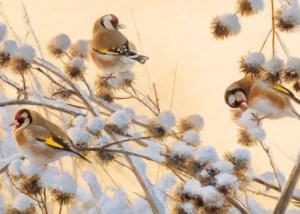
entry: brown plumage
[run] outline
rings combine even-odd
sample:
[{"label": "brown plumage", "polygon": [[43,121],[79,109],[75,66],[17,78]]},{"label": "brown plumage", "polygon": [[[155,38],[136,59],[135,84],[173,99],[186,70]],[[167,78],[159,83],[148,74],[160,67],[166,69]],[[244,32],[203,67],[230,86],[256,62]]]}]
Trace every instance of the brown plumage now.
[{"label": "brown plumage", "polygon": [[90,161],[87,159],[72,148],[71,149],[72,143],[70,139],[66,133],[59,127],[43,118],[38,112],[31,110],[26,109],[22,109],[16,113],[15,120],[13,124],[15,125],[14,132],[15,138],[18,146],[20,150],[24,155],[27,158],[33,162],[43,165],[57,160],[61,158],[62,156],[74,154],[87,161]]},{"label": "brown plumage", "polygon": [[225,93],[225,100],[228,105],[233,108],[245,108],[245,106],[251,108],[268,117],[273,119],[287,116],[291,116],[300,119],[299,115],[294,108],[291,101],[292,100],[298,103],[300,102],[294,95],[291,91],[279,84],[274,84],[265,80],[261,80],[250,76],[247,76],[235,82],[228,87]]}]

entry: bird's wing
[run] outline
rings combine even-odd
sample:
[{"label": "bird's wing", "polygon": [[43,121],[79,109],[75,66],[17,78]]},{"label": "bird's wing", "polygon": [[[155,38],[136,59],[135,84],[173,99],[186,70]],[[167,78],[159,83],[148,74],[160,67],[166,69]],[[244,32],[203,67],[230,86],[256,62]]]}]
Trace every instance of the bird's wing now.
[{"label": "bird's wing", "polygon": [[57,130],[56,134],[48,128],[47,125],[50,125],[46,123],[45,125],[36,125],[32,124],[28,130],[35,140],[39,142],[44,144],[46,146],[56,149],[70,152],[75,154],[85,160],[89,162],[91,162],[90,161],[80,154],[72,149],[71,148],[69,144],[71,143],[69,139],[64,136],[59,136],[59,132],[61,132],[61,130]]},{"label": "bird's wing", "polygon": [[106,55],[124,56],[130,57],[131,56],[135,56],[138,54],[135,51],[131,50],[129,46],[129,42],[127,40],[125,43],[119,46],[115,46],[110,48],[104,48],[98,49],[93,47],[93,50],[98,53]]},{"label": "bird's wing", "polygon": [[295,102],[299,104],[300,104],[300,102],[299,98],[296,97],[293,92],[288,89],[282,85],[277,83],[273,84],[272,88],[276,91],[282,94],[284,94],[288,96],[290,98]]}]

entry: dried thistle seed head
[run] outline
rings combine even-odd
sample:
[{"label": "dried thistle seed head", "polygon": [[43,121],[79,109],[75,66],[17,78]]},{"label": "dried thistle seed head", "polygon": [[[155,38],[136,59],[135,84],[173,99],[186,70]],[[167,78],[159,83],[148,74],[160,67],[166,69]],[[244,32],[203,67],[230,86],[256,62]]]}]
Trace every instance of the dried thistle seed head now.
[{"label": "dried thistle seed head", "polygon": [[117,75],[117,79],[116,79],[118,83],[119,86],[123,87],[127,87],[131,86],[135,78],[135,76],[134,72],[130,71],[125,71],[127,72],[119,72]]},{"label": "dried thistle seed head", "polygon": [[35,56],[35,51],[31,46],[27,45],[22,45],[15,51],[11,57],[11,59],[9,65],[10,69],[18,74],[26,72],[31,68],[31,63]]},{"label": "dried thistle seed head", "polygon": [[123,135],[124,133],[124,129],[119,128],[118,126],[114,124],[109,124],[109,123],[105,125],[104,129],[107,133],[118,134]]},{"label": "dried thistle seed head", "polygon": [[252,52],[254,53],[250,53],[242,58],[240,61],[240,71],[246,74],[248,74],[259,77],[264,70],[265,57],[262,53],[256,52]]},{"label": "dried thistle seed head", "polygon": [[216,182],[216,186],[218,190],[222,193],[226,195],[231,194],[231,195],[236,193],[237,192],[239,188],[239,184],[238,179],[236,176],[229,173],[221,173],[215,176]]},{"label": "dried thistle seed head", "polygon": [[195,206],[192,202],[183,202],[185,203],[180,203],[176,205],[173,211],[174,211],[174,214],[196,214],[197,212],[197,210]]},{"label": "dried thistle seed head", "polygon": [[272,58],[266,62],[264,66],[267,78],[269,80],[272,82],[276,82],[280,81],[281,74],[283,73],[284,69],[284,61],[281,59],[277,57],[274,57]]},{"label": "dried thistle seed head", "polygon": [[192,114],[188,116],[180,120],[180,121],[177,126],[180,131],[180,132],[184,132],[190,130],[194,130],[198,131],[202,129],[204,125],[204,121],[202,116],[198,114]]},{"label": "dried thistle seed head", "polygon": [[168,148],[167,153],[167,164],[171,166],[171,167],[175,167],[177,168],[186,166],[190,159],[192,155],[193,151],[193,147],[187,145],[186,143],[182,142],[179,142],[172,144],[170,148]]},{"label": "dried thistle seed head", "polygon": [[255,14],[264,9],[264,4],[263,0],[238,0],[237,5],[237,10],[241,15],[242,16],[249,16]]},{"label": "dried thistle seed head", "polygon": [[251,160],[250,154],[248,150],[244,149],[237,149],[233,152],[230,152],[225,154],[224,158],[229,161],[234,165],[235,169],[235,171],[239,171],[242,172],[246,171],[250,168]]},{"label": "dried thistle seed head", "polygon": [[152,120],[148,123],[147,127],[150,135],[154,137],[155,138],[161,138],[165,136],[167,132],[164,127],[155,120]]},{"label": "dried thistle seed head", "polygon": [[15,41],[11,40],[6,40],[0,44],[0,66],[3,67],[7,67],[9,64],[9,60],[10,62],[11,57],[17,49],[17,45]]},{"label": "dried thistle seed head", "polygon": [[213,19],[211,26],[212,30],[212,34],[214,35],[216,39],[224,39],[228,37],[236,34],[240,32],[241,26],[239,22],[239,20],[237,16],[233,14],[223,14],[225,15],[218,16]]},{"label": "dried thistle seed head", "polygon": [[291,32],[289,31],[294,31],[300,24],[300,8],[296,5],[292,5],[290,6],[284,6],[278,10],[276,12],[276,17],[275,15],[276,21],[276,26],[280,31]]},{"label": "dried thistle seed head", "polygon": [[246,129],[241,129],[239,130],[238,139],[238,143],[244,146],[245,146],[249,147],[257,144],[257,139],[255,138],[251,135],[249,133]]},{"label": "dried thistle seed head", "polygon": [[85,62],[84,64],[84,59],[79,57],[74,57],[70,62],[66,64],[64,70],[67,75],[72,79],[77,80],[82,79],[84,77],[84,73],[86,69]]},{"label": "dried thistle seed head", "polygon": [[97,151],[96,155],[100,161],[100,162],[104,164],[108,164],[112,162],[115,158],[115,155],[111,152],[104,150],[101,150]]},{"label": "dried thistle seed head", "polygon": [[300,59],[295,57],[289,57],[286,64],[282,77],[283,80],[288,83],[295,82],[299,80],[300,76]]},{"label": "dried thistle seed head", "polygon": [[19,194],[15,199],[12,205],[7,209],[5,213],[8,214],[32,214],[36,213],[35,206],[34,208],[33,200],[27,196],[23,194]]},{"label": "dried thistle seed head", "polygon": [[[209,185],[209,186],[202,187],[201,191],[202,193],[202,197],[204,204],[204,208],[208,211],[212,211],[212,210],[216,211],[224,206],[225,202],[225,200],[224,195],[219,192],[214,186]],[[219,212],[214,212],[217,213]]]},{"label": "dried thistle seed head", "polygon": [[64,34],[60,34],[56,36],[49,42],[48,47],[47,47],[50,54],[55,57],[60,57],[64,54],[65,54],[70,45],[70,39],[68,35]]},{"label": "dried thistle seed head", "polygon": [[69,54],[70,52],[71,57],[80,57],[86,59],[88,55],[89,46],[89,42],[86,40],[77,40],[76,42],[71,45],[69,49]]},{"label": "dried thistle seed head", "polygon": [[51,190],[53,191],[51,192],[54,199],[56,201],[60,203],[67,204],[72,204],[75,200],[75,198],[76,194],[74,193],[65,193],[56,189],[53,189],[55,190]]},{"label": "dried thistle seed head", "polygon": [[182,185],[177,189],[177,193],[179,197],[180,200],[184,202],[188,201],[193,200],[197,206],[197,207],[201,207],[203,204],[203,202],[201,193],[201,189],[202,185],[201,184],[198,180],[193,179],[189,179],[191,180],[188,180]]},{"label": "dried thistle seed head", "polygon": [[40,177],[38,176],[33,176],[31,177],[27,177],[23,178],[20,182],[20,186],[24,191],[26,194],[31,195],[35,195],[41,193],[42,189],[42,186],[40,181]]}]

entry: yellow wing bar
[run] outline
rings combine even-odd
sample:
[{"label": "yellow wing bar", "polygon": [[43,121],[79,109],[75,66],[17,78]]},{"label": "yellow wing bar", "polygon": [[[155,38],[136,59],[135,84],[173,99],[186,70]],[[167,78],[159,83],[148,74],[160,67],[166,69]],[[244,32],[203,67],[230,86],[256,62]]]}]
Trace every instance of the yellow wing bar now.
[{"label": "yellow wing bar", "polygon": [[292,94],[291,91],[286,88],[280,84],[275,84],[271,87],[274,87],[272,88],[279,92],[287,95],[291,95]]}]

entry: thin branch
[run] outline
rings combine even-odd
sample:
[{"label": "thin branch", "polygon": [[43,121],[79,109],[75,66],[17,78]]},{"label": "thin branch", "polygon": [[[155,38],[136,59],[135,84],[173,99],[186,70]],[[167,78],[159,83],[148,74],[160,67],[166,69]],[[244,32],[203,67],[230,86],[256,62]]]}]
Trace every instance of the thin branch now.
[{"label": "thin branch", "polygon": [[170,109],[171,110],[173,109],[173,105],[174,99],[175,91],[177,76],[177,71],[178,65],[176,61],[176,64],[174,72],[173,81],[171,94]]},{"label": "thin branch", "polygon": [[92,96],[93,96],[93,94],[92,90],[87,81],[85,77],[82,77],[82,81],[88,90],[89,91],[89,95]]},{"label": "thin branch", "polygon": [[27,105],[42,106],[55,110],[61,111],[66,113],[78,116],[78,115],[82,115],[84,116],[86,114],[81,113],[81,111],[77,109],[69,107],[63,107],[53,104],[49,102],[45,102],[32,100],[10,100],[6,101],[0,102],[0,107],[2,107],[12,105]]},{"label": "thin branch", "polygon": [[272,32],[272,29],[270,29],[263,42],[259,50],[260,54],[262,52],[270,36]]},{"label": "thin branch", "polygon": [[20,84],[11,79],[6,76],[5,74],[1,73],[0,75],[0,79],[7,84],[11,86],[17,90],[17,91],[21,91],[22,90],[21,86],[18,85]]},{"label": "thin branch", "polygon": [[276,37],[279,42],[280,45],[282,49],[286,56],[287,57],[291,56],[290,55],[288,50],[286,46],[282,40],[278,32],[276,32]]},{"label": "thin branch", "polygon": [[290,200],[293,196],[293,192],[296,186],[300,176],[300,157],[299,157],[297,162],[292,171],[286,184],[284,188],[277,204],[274,210],[273,214],[280,214],[285,213],[286,210],[288,206]]},{"label": "thin branch", "polygon": [[27,91],[26,88],[27,88],[26,84],[26,80],[24,74],[25,73],[21,73],[22,82],[23,84],[23,88],[24,98],[27,99],[28,97]]},{"label": "thin branch", "polygon": [[270,149],[267,147],[265,145],[262,141],[259,141],[260,144],[262,148],[265,152],[269,160],[269,162],[273,170],[274,174],[275,177],[279,187],[280,192],[282,188],[279,177],[278,170],[275,164],[272,156],[270,152]]},{"label": "thin branch", "polygon": [[155,94],[156,107],[158,111],[159,114],[160,112],[160,107],[158,94],[157,89],[155,83],[153,83],[154,94]]},{"label": "thin branch", "polygon": [[234,199],[230,198],[231,197],[226,197],[227,200],[236,208],[242,213],[240,214],[251,214],[242,204]]},{"label": "thin branch", "polygon": [[274,0],[270,0],[271,2],[271,11],[272,9],[271,13],[272,17],[271,23],[272,21],[272,57],[276,56],[275,55],[275,29],[276,31],[275,24],[275,13],[274,4]]}]

